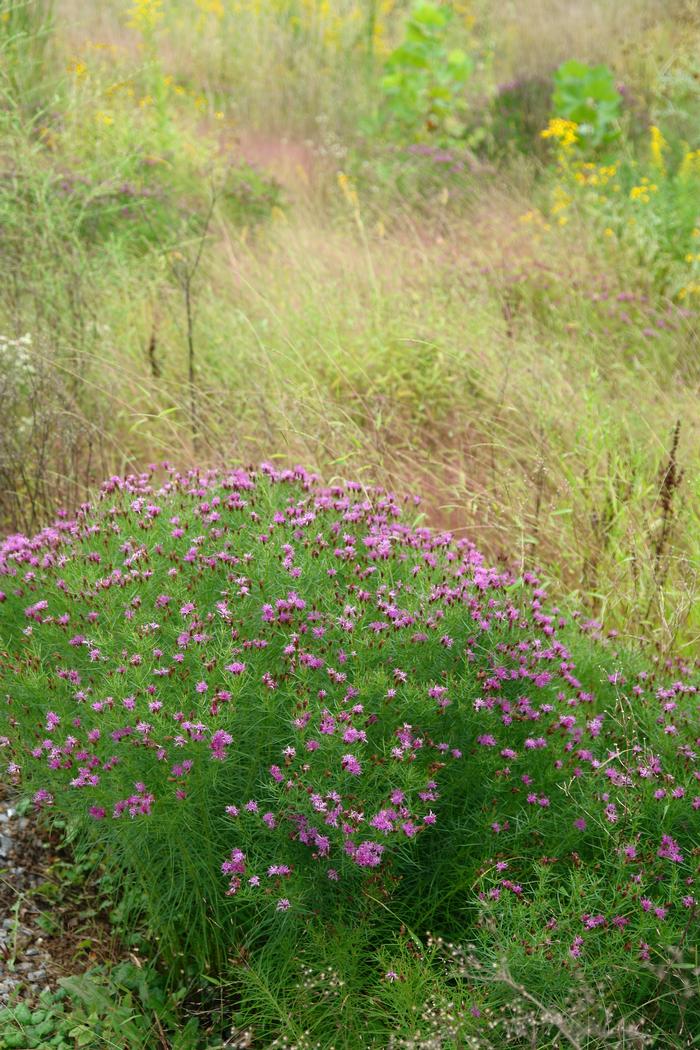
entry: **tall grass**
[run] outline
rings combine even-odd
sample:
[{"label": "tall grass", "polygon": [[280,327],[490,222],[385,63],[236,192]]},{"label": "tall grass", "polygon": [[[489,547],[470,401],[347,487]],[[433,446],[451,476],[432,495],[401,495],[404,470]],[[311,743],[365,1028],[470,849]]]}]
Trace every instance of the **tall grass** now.
[{"label": "tall grass", "polygon": [[[334,7],[335,33],[321,33],[317,6],[240,5],[161,5],[163,17],[145,37],[126,4],[72,7],[64,0],[37,85],[56,84],[52,107],[38,110],[15,84],[3,110],[2,265],[0,332],[13,340],[31,332],[33,361],[45,385],[53,375],[60,418],[81,436],[67,442],[82,461],[70,467],[59,436],[36,457],[38,435],[27,426],[30,388],[9,382],[20,441],[5,439],[4,466],[40,462],[41,483],[5,485],[2,507],[5,528],[33,526],[49,513],[50,503],[105,473],[169,455],[185,465],[205,456],[218,463],[278,457],[424,489],[430,519],[475,536],[488,555],[522,566],[538,565],[607,622],[632,635],[691,646],[697,637],[698,457],[696,315],[667,301],[623,241],[598,240],[582,228],[588,216],[573,212],[568,226],[552,230],[529,218],[546,199],[536,167],[520,161],[487,187],[479,169],[441,184],[427,161],[399,157],[404,197],[387,187],[382,151],[353,162],[350,132],[374,82],[366,64],[368,18],[375,20],[375,58],[400,33],[403,6]],[[310,143],[288,138],[315,125],[318,108],[305,90],[343,104]],[[245,164],[246,154],[271,167],[285,183],[283,191]],[[50,8],[33,3],[34,37],[42,40]],[[671,490],[666,483],[676,422],[680,425]],[[460,10],[461,25],[470,33],[484,12]],[[282,62],[289,75],[273,78],[270,62]],[[349,47],[349,26],[365,27]],[[282,137],[275,130],[280,115],[289,126]],[[357,176],[337,185],[338,170]],[[71,478],[53,490],[50,478]]]},{"label": "tall grass", "polygon": [[0,5],[0,89],[5,96],[22,96],[27,102],[37,105],[40,101],[40,88],[50,69],[51,51],[54,43],[55,11],[55,0],[4,0]]},{"label": "tall grass", "polygon": [[[188,378],[187,302],[173,271],[113,259],[107,284],[96,273],[88,291],[93,324],[77,319],[82,341],[66,336],[71,355],[49,351],[45,362],[62,382],[79,386],[85,413],[99,406],[117,466],[174,454],[185,464],[202,452],[217,461],[252,461],[270,454],[428,490],[428,517],[475,537],[488,554],[526,567],[537,563],[608,622],[638,637],[651,633],[666,644],[695,638],[698,537],[695,322],[668,306],[658,311],[638,300],[631,323],[610,315],[608,303],[637,284],[617,277],[614,257],[580,253],[566,259],[564,246],[523,241],[516,210],[496,196],[446,231],[437,217],[422,227],[383,237],[372,225],[361,234],[339,216],[332,232],[306,217],[277,218],[271,230],[243,240],[216,212],[202,270],[194,278],[197,440],[192,444]],[[664,482],[676,421],[681,420],[677,459],[685,475],[664,510]],[[74,277],[52,272],[49,299],[56,306],[67,299]],[[508,262],[482,247],[495,230],[510,242]],[[669,321],[653,340],[644,334],[655,314]],[[42,321],[25,307],[20,328],[35,329]],[[605,307],[595,298],[606,288]]]}]

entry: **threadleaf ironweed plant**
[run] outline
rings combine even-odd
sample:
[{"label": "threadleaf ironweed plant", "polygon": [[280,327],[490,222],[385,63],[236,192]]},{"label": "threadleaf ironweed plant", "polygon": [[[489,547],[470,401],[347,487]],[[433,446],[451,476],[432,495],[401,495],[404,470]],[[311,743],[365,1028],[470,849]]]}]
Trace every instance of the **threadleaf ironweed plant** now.
[{"label": "threadleaf ironweed plant", "polygon": [[477,930],[486,954],[512,939],[523,965],[535,954],[543,966],[571,972],[613,958],[620,982],[672,945],[697,946],[700,779],[697,669],[676,660],[644,667],[637,656],[619,651],[598,624],[550,606],[535,574],[514,575],[487,567],[473,544],[411,523],[417,500],[349,482],[325,486],[301,468],[176,471],[167,464],[149,473],[107,480],[95,501],[31,538],[11,535],[0,547],[0,674],[7,770],[41,809],[67,819],[76,843],[100,850],[106,867],[121,875],[126,912],[145,921],[164,959],[219,972],[240,944],[270,943],[315,923],[386,914],[419,931]]}]

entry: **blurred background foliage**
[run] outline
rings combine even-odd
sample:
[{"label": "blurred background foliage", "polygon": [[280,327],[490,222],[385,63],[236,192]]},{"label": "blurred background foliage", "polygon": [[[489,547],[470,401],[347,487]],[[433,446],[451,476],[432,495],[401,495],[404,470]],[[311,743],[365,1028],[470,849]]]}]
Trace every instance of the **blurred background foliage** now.
[{"label": "blurred background foliage", "polygon": [[542,568],[556,586],[621,630],[665,646],[697,640],[700,540],[697,301],[700,294],[700,112],[698,51],[700,12],[693,0],[493,3],[482,0],[104,0],[1,0],[0,5],[0,266],[0,409],[11,422],[0,436],[0,525],[5,531],[38,528],[61,502],[72,507],[102,475],[166,457],[181,463],[251,461],[272,457],[425,491],[429,520],[471,534],[491,559]]}]

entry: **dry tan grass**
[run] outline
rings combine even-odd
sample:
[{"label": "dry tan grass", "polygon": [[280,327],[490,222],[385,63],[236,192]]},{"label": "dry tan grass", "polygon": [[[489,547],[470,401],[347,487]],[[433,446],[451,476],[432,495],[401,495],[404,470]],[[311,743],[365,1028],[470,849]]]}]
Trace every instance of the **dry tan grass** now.
[{"label": "dry tan grass", "polygon": [[638,49],[644,50],[647,40],[682,33],[698,25],[700,10],[695,0],[571,0],[509,0],[496,6],[487,1],[479,9],[481,17],[492,26],[497,39],[495,60],[502,78],[547,74],[561,62],[571,57],[590,62],[608,62],[624,73],[627,55]]}]

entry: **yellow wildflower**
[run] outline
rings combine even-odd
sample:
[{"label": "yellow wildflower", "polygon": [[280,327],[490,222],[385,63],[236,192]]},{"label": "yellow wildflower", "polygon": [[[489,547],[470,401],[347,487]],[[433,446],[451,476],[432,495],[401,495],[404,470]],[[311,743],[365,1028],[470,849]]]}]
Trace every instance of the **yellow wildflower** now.
[{"label": "yellow wildflower", "polygon": [[111,97],[120,91],[124,91],[128,94],[131,86],[128,81],[124,80],[122,81],[118,81],[111,84],[104,90],[104,93],[108,98]]},{"label": "yellow wildflower", "polygon": [[665,164],[663,156],[663,152],[667,149],[667,143],[663,135],[657,126],[652,125],[650,128],[650,152],[653,165],[660,171],[665,173]]},{"label": "yellow wildflower", "polygon": [[196,0],[197,7],[205,14],[211,14],[220,19],[223,19],[224,15],[224,8],[222,0]]},{"label": "yellow wildflower", "polygon": [[162,10],[162,0],[133,0],[133,5],[129,12],[129,20],[128,25],[132,28],[144,33],[148,33],[153,31],[164,16]]},{"label": "yellow wildflower", "polygon": [[97,51],[105,51],[115,56],[117,55],[121,49],[119,46],[109,43],[98,41],[89,41],[86,46]]},{"label": "yellow wildflower", "polygon": [[686,151],[679,169],[679,178],[685,180],[695,175],[696,176],[700,171],[700,149],[693,151]]},{"label": "yellow wildflower", "polygon": [[82,60],[74,59],[67,65],[67,71],[78,79],[82,79],[83,77],[87,76],[88,72],[87,65]]},{"label": "yellow wildflower", "polygon": [[567,209],[573,199],[561,187],[557,186],[553,193],[552,213],[557,214]]},{"label": "yellow wildflower", "polygon": [[357,208],[359,203],[357,192],[348,176],[344,172],[339,172],[337,176],[338,185],[346,200],[352,207]]},{"label": "yellow wildflower", "polygon": [[563,150],[567,150],[577,142],[578,138],[576,133],[578,126],[575,122],[555,117],[550,120],[547,127],[540,132],[540,136],[545,139],[552,138],[558,141],[559,145]]}]

